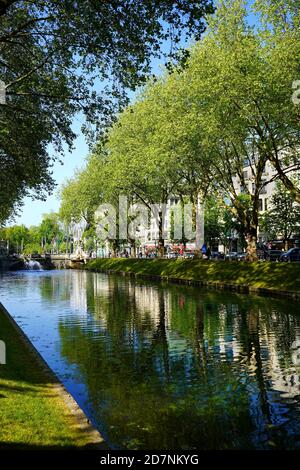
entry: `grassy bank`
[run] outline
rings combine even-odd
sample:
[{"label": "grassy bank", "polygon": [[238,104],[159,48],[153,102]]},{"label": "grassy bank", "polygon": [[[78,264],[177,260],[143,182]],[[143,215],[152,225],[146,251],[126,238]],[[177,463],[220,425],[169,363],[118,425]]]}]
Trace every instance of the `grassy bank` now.
[{"label": "grassy bank", "polygon": [[91,444],[91,436],[80,427],[77,418],[71,413],[60,392],[54,377],[52,378],[20,335],[17,329],[11,322],[0,304],[0,339],[6,343],[6,364],[0,364],[0,449],[34,449],[39,448],[64,449],[75,448],[79,449],[89,448]]},{"label": "grassy bank", "polygon": [[201,283],[205,285],[213,284],[217,287],[239,287],[245,290],[276,292],[300,294],[300,263],[277,263],[259,262],[255,263],[235,262],[213,262],[197,260],[164,260],[156,259],[152,260],[122,259],[98,259],[88,263],[85,269],[97,271],[107,271],[133,273],[137,275],[158,277],[186,281],[193,281]]}]

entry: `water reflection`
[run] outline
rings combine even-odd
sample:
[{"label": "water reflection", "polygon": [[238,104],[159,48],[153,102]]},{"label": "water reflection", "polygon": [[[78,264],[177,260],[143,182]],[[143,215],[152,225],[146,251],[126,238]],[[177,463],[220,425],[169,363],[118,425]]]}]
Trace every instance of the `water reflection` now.
[{"label": "water reflection", "polygon": [[[34,302],[34,307],[22,326],[94,422],[114,448],[171,449],[300,448],[300,405],[299,380],[300,368],[297,364],[297,340],[300,345],[300,321],[297,302],[206,291],[198,288],[156,284],[140,281],[135,282],[125,278],[80,272],[64,272],[25,274],[4,278],[0,291],[4,296],[4,303],[17,318],[21,310],[16,299],[22,292],[23,306]],[[52,332],[46,339],[41,325],[48,325]],[[44,322],[36,320],[42,313]]]}]

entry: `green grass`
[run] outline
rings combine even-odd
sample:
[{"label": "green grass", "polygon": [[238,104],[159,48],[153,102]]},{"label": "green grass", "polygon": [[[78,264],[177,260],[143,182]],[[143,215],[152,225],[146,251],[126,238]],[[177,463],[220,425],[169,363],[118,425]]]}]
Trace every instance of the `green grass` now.
[{"label": "green grass", "polygon": [[24,449],[47,448],[55,449],[74,448],[87,448],[90,442],[90,436],[79,428],[77,420],[70,412],[67,406],[54,385],[55,380],[50,377],[17,333],[15,328],[5,315],[0,304],[0,339],[6,343],[6,364],[0,366],[0,449]]},{"label": "green grass", "polygon": [[255,263],[237,262],[220,262],[196,260],[188,260],[180,259],[174,260],[156,259],[152,260],[122,259],[100,259],[91,261],[87,264],[86,269],[91,270],[134,273],[138,275],[157,276],[167,278],[196,281],[218,285],[222,285],[244,286],[253,289],[267,289],[271,291],[280,291],[300,293],[300,263],[279,263],[259,262]]}]

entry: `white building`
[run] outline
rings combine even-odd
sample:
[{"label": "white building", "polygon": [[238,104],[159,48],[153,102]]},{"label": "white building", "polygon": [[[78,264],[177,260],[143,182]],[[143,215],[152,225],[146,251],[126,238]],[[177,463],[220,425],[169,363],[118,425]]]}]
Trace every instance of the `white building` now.
[{"label": "white building", "polygon": [[[267,161],[263,175],[263,184],[265,183],[260,192],[259,203],[259,207],[260,213],[269,210],[269,204],[270,200],[274,193],[276,185],[275,178],[276,172],[271,164]],[[236,177],[234,184],[237,194],[248,194],[246,193],[254,194],[255,190],[255,178],[252,167],[250,165],[246,165],[243,170],[245,183],[246,187],[241,184],[240,178]]]},{"label": "white building", "polygon": [[[154,216],[151,214],[148,228],[140,227],[140,233],[138,237],[139,244],[142,252],[154,250],[158,247],[159,234],[159,230],[158,223]],[[175,248],[180,249],[181,244],[172,240],[172,234],[171,236],[172,226],[171,215],[174,210],[179,203],[180,202],[180,198],[176,196],[170,196],[166,205],[165,209],[163,229],[164,229],[164,233],[165,247],[167,251],[171,251]],[[186,251],[192,251],[196,249],[196,242],[187,242],[186,245]]]}]

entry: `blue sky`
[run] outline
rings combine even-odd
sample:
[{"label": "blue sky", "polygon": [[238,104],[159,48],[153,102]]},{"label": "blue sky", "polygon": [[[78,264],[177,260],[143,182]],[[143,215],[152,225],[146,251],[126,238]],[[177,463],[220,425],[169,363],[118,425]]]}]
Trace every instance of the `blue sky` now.
[{"label": "blue sky", "polygon": [[[80,132],[81,122],[80,118],[78,115],[74,120],[73,125],[73,129],[78,136],[74,144],[74,150],[71,152],[66,151],[63,165],[57,162],[53,168],[53,177],[56,182],[57,186],[52,195],[48,197],[45,202],[34,200],[28,197],[24,199],[24,204],[20,212],[19,216],[16,216],[14,221],[11,222],[11,225],[18,224],[23,224],[27,226],[38,225],[41,221],[43,214],[51,212],[57,212],[60,206],[58,195],[57,195],[59,187],[69,178],[73,176],[75,169],[83,167],[89,151],[85,138]],[[155,60],[153,63],[153,73],[159,74],[161,68],[161,64]],[[249,24],[255,24],[255,16],[251,13],[249,16]],[[249,0],[248,5],[252,4],[254,0]]]}]

